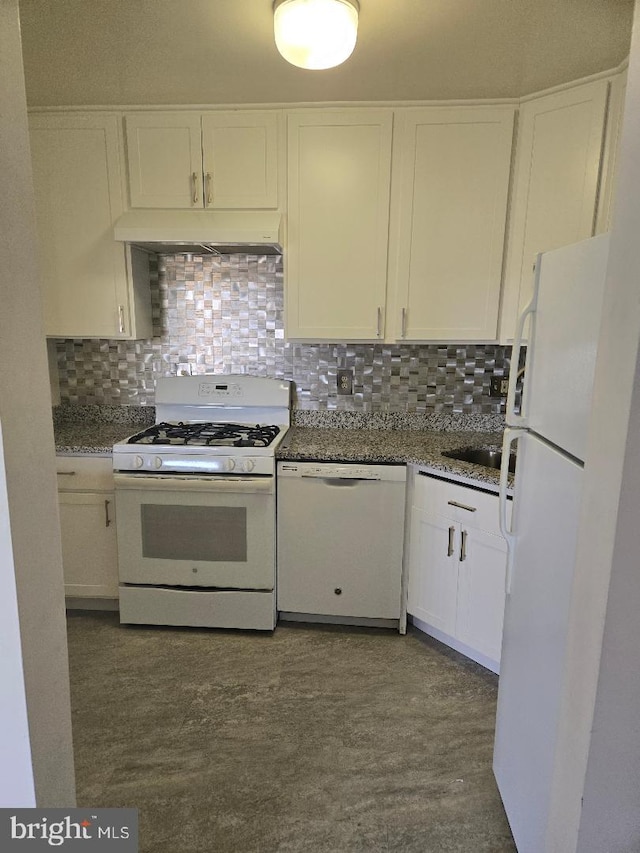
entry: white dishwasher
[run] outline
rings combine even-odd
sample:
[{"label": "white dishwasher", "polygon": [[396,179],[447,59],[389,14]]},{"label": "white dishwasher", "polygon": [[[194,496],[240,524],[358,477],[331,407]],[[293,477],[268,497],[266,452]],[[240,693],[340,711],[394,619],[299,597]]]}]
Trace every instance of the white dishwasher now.
[{"label": "white dishwasher", "polygon": [[404,466],[348,463],[282,462],[277,463],[277,606],[281,620],[322,621],[404,628],[401,600],[406,468]]}]

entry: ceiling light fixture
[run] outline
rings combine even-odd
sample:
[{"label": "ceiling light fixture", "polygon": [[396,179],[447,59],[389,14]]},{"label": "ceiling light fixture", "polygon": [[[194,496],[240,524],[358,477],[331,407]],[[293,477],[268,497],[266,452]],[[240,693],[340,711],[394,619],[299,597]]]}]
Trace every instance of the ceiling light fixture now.
[{"label": "ceiling light fixture", "polygon": [[280,54],[290,63],[301,68],[317,70],[334,67],[345,61],[352,53],[356,43],[357,36],[359,5],[358,0],[275,0],[273,7],[275,41]]}]

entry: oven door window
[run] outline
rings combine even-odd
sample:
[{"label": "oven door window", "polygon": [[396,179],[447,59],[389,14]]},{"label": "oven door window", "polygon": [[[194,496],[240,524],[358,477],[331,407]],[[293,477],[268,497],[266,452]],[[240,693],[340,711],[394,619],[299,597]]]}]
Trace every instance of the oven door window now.
[{"label": "oven door window", "polygon": [[140,508],[141,518],[142,556],[146,558],[214,562],[247,562],[247,507],[161,505],[143,503]]}]

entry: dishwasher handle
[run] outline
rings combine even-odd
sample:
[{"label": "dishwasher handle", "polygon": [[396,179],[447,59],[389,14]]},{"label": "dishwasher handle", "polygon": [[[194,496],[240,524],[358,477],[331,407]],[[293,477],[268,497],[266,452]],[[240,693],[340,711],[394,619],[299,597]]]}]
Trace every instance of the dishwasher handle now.
[{"label": "dishwasher handle", "polygon": [[379,478],[357,477],[315,477],[312,475],[304,475],[303,473],[302,478],[315,479],[329,486],[336,487],[345,487],[356,486],[358,483],[370,481],[374,481]]}]

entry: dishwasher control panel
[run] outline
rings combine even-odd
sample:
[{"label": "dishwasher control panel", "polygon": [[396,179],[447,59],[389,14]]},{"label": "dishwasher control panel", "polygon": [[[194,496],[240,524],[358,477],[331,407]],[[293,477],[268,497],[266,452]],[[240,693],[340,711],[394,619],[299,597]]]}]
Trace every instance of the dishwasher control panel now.
[{"label": "dishwasher control panel", "polygon": [[280,477],[315,478],[326,479],[352,479],[371,480],[398,481],[403,482],[406,478],[406,469],[404,465],[389,465],[335,462],[293,462],[279,461],[277,467],[277,472]]}]

